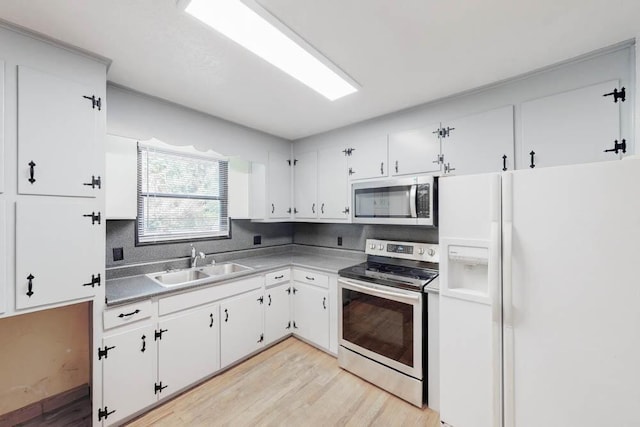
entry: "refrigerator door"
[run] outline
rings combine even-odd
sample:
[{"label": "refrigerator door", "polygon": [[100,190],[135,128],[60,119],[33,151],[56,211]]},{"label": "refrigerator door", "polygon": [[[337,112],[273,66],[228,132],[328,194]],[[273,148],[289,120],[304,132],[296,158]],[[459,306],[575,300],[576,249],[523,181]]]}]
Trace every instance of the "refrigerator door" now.
[{"label": "refrigerator door", "polygon": [[499,174],[441,178],[439,197],[440,237],[440,406],[441,420],[455,427],[500,427],[502,422],[501,393],[502,378],[501,305],[501,179]]},{"label": "refrigerator door", "polygon": [[504,258],[505,426],[510,427],[568,426],[590,427],[639,425],[638,404],[640,400],[640,282],[638,276],[640,257],[640,160],[631,160],[513,172],[504,175]]}]

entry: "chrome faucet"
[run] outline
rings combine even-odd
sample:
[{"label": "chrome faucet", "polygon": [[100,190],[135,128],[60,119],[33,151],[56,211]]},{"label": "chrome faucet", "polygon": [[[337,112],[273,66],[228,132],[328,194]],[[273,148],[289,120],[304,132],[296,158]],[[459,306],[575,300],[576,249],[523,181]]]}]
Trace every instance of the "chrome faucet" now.
[{"label": "chrome faucet", "polygon": [[191,245],[191,267],[194,268],[198,265],[197,264],[198,257],[204,260],[206,255],[202,252],[197,252],[196,254],[196,250],[192,243]]}]

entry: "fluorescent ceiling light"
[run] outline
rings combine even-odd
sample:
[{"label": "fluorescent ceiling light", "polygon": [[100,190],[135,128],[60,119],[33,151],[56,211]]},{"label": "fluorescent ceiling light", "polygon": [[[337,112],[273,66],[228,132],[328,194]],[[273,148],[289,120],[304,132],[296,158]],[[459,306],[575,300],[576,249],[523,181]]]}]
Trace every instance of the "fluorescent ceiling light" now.
[{"label": "fluorescent ceiling light", "polygon": [[239,0],[191,0],[185,11],[237,43],[331,100],[335,100],[357,91],[356,87],[343,78],[317,58],[294,41],[256,12]]}]

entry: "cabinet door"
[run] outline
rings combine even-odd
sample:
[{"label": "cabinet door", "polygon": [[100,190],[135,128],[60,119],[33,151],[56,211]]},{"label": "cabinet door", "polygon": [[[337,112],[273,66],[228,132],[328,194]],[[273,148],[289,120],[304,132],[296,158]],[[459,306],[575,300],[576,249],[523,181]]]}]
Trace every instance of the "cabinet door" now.
[{"label": "cabinet door", "polygon": [[451,128],[447,136],[442,138],[442,150],[445,174],[453,174],[458,175],[497,172],[514,169],[514,135],[513,106],[504,107],[442,123],[444,128]]},{"label": "cabinet door", "polygon": [[269,195],[267,205],[268,212],[267,214],[269,218],[290,218],[291,214],[291,169],[289,156],[279,153],[269,152],[268,177],[268,193]]},{"label": "cabinet door", "polygon": [[349,178],[352,180],[374,178],[384,177],[388,176],[389,165],[388,164],[388,142],[385,134],[383,137],[366,141],[360,142],[350,145],[351,153],[348,157],[348,168]]},{"label": "cabinet door", "polygon": [[20,66],[18,70],[18,192],[24,194],[30,194],[95,197],[99,185],[92,185],[92,177],[97,180],[99,175],[96,149],[97,143],[97,122],[98,114],[104,114],[104,110],[93,105],[91,97],[100,97],[94,90],[61,78]]},{"label": "cabinet door", "polygon": [[4,313],[7,309],[6,305],[7,273],[6,268],[7,264],[6,251],[6,205],[4,200],[0,198],[0,313]]},{"label": "cabinet door", "polygon": [[291,284],[288,282],[266,289],[265,294],[265,325],[264,332],[265,344],[269,344],[291,333],[291,308],[290,304],[291,296]]},{"label": "cabinet door", "polygon": [[158,342],[158,380],[167,388],[162,391],[161,397],[166,397],[212,374],[220,368],[219,353],[219,305],[212,305],[184,314],[180,314],[168,319],[161,320],[158,324],[163,336]]},{"label": "cabinet door", "polygon": [[612,92],[620,83],[615,80],[526,102],[521,105],[522,139],[519,168],[529,168],[533,162],[535,168],[618,159],[623,153],[604,152],[614,147],[614,141],[620,139],[620,102],[614,103],[612,97],[603,97],[604,93]]},{"label": "cabinet door", "polygon": [[221,326],[220,336],[221,356],[221,367],[225,367],[263,347],[264,338],[263,331],[263,290],[259,289],[224,301],[220,304]]},{"label": "cabinet door", "polygon": [[339,147],[318,151],[318,190],[319,218],[345,220],[349,218],[349,184],[348,179],[347,158]]},{"label": "cabinet door", "polygon": [[295,208],[294,212],[296,218],[316,218],[318,210],[317,207],[317,182],[318,178],[317,161],[317,152],[300,153],[295,155],[294,175],[294,204]]},{"label": "cabinet door", "polygon": [[125,332],[108,336],[102,339],[103,348],[108,348],[107,357],[101,357],[97,363],[102,364],[103,410],[109,413],[105,421],[105,425],[112,425],[155,402],[154,385],[156,381],[155,361],[156,355],[156,347],[154,341],[154,330],[150,325]]},{"label": "cabinet door", "polygon": [[328,290],[299,282],[293,282],[294,292],[293,303],[294,311],[294,333],[314,344],[326,349],[329,349],[329,299]]},{"label": "cabinet door", "polygon": [[105,139],[105,149],[106,153],[105,164],[105,176],[104,185],[105,189],[106,219],[136,219],[137,213],[137,140],[111,135],[107,135]]},{"label": "cabinet door", "polygon": [[439,135],[440,123],[436,123],[419,129],[410,130],[389,134],[389,158],[391,175],[399,175],[436,172],[440,171],[440,167],[439,156],[441,152],[440,139]]},{"label": "cabinet door", "polygon": [[65,199],[36,198],[19,200],[16,204],[16,305],[18,309],[89,297],[95,295],[95,286],[104,286],[104,228],[102,215],[93,199]]},{"label": "cabinet door", "polygon": [[0,59],[0,165],[2,165],[2,170],[0,173],[0,193],[4,193],[4,177],[5,173],[4,150],[4,120],[5,90],[4,79],[5,81],[5,62]]}]

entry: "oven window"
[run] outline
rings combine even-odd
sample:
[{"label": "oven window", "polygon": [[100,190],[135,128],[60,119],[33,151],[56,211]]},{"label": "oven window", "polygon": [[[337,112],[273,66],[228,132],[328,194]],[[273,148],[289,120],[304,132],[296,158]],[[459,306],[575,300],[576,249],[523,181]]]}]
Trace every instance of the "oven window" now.
[{"label": "oven window", "polygon": [[343,339],[371,351],[410,367],[414,367],[413,316],[413,306],[411,305],[347,289],[342,289],[343,317]]}]

